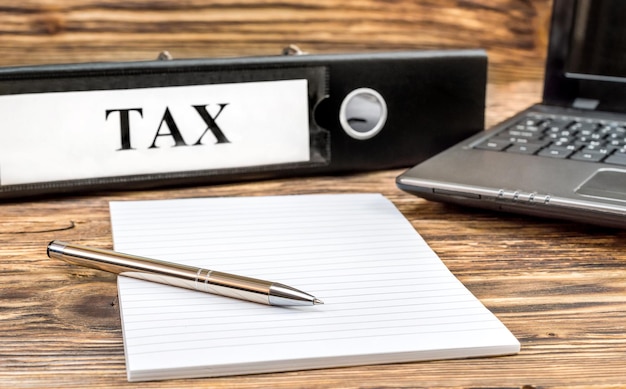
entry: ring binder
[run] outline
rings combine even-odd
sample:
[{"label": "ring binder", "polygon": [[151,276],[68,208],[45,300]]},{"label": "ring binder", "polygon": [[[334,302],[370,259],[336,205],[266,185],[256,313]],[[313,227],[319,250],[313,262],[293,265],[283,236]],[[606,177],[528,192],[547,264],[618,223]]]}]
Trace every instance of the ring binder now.
[{"label": "ring binder", "polygon": [[304,55],[293,45],[278,56],[212,59],[172,59],[163,51],[155,61],[32,66],[0,69],[0,114],[13,119],[0,132],[0,199],[81,191],[134,189],[316,174],[332,174],[410,166],[483,129],[486,74],[486,54],[480,50],[419,51],[383,53]]}]

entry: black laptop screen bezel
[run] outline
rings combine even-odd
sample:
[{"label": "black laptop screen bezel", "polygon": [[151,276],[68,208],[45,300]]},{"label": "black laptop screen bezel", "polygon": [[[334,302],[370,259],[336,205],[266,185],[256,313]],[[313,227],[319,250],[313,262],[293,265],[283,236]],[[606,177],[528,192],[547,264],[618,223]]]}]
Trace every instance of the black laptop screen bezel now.
[{"label": "black laptop screen bezel", "polygon": [[578,100],[597,102],[596,110],[626,113],[626,79],[619,80],[610,78],[586,79],[567,74],[567,60],[570,54],[570,46],[574,23],[575,14],[578,2],[574,0],[554,0],[549,43],[545,70],[543,100],[543,104],[569,107],[573,107]]}]

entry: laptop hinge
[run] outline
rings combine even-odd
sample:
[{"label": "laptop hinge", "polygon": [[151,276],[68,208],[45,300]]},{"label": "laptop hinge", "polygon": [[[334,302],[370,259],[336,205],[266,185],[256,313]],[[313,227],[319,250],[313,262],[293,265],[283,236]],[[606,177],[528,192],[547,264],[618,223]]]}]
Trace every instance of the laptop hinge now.
[{"label": "laptop hinge", "polygon": [[588,110],[595,110],[596,108],[599,104],[599,100],[582,98],[576,98],[573,103],[572,106],[574,108]]}]

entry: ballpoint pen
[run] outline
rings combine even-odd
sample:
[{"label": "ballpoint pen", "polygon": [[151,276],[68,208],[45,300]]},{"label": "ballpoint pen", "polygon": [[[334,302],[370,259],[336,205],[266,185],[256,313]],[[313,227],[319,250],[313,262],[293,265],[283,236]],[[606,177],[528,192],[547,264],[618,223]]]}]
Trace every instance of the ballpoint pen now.
[{"label": "ballpoint pen", "polygon": [[185,265],[120,253],[110,250],[100,249],[56,241],[49,242],[47,249],[47,255],[51,258],[60,259],[72,264],[88,267],[139,279],[225,296],[268,305],[287,306],[318,305],[324,303],[312,295],[283,284],[241,276]]}]

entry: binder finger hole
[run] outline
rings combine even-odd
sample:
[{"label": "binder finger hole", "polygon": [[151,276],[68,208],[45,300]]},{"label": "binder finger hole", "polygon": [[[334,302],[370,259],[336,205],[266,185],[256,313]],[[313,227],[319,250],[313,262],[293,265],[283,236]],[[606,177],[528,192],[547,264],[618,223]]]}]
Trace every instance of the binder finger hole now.
[{"label": "binder finger hole", "polygon": [[339,114],[341,126],[347,134],[353,138],[360,140],[368,139],[373,137],[381,130],[385,123],[387,118],[387,106],[385,101],[381,94],[370,88],[360,88],[354,90],[346,96],[341,105]]}]

